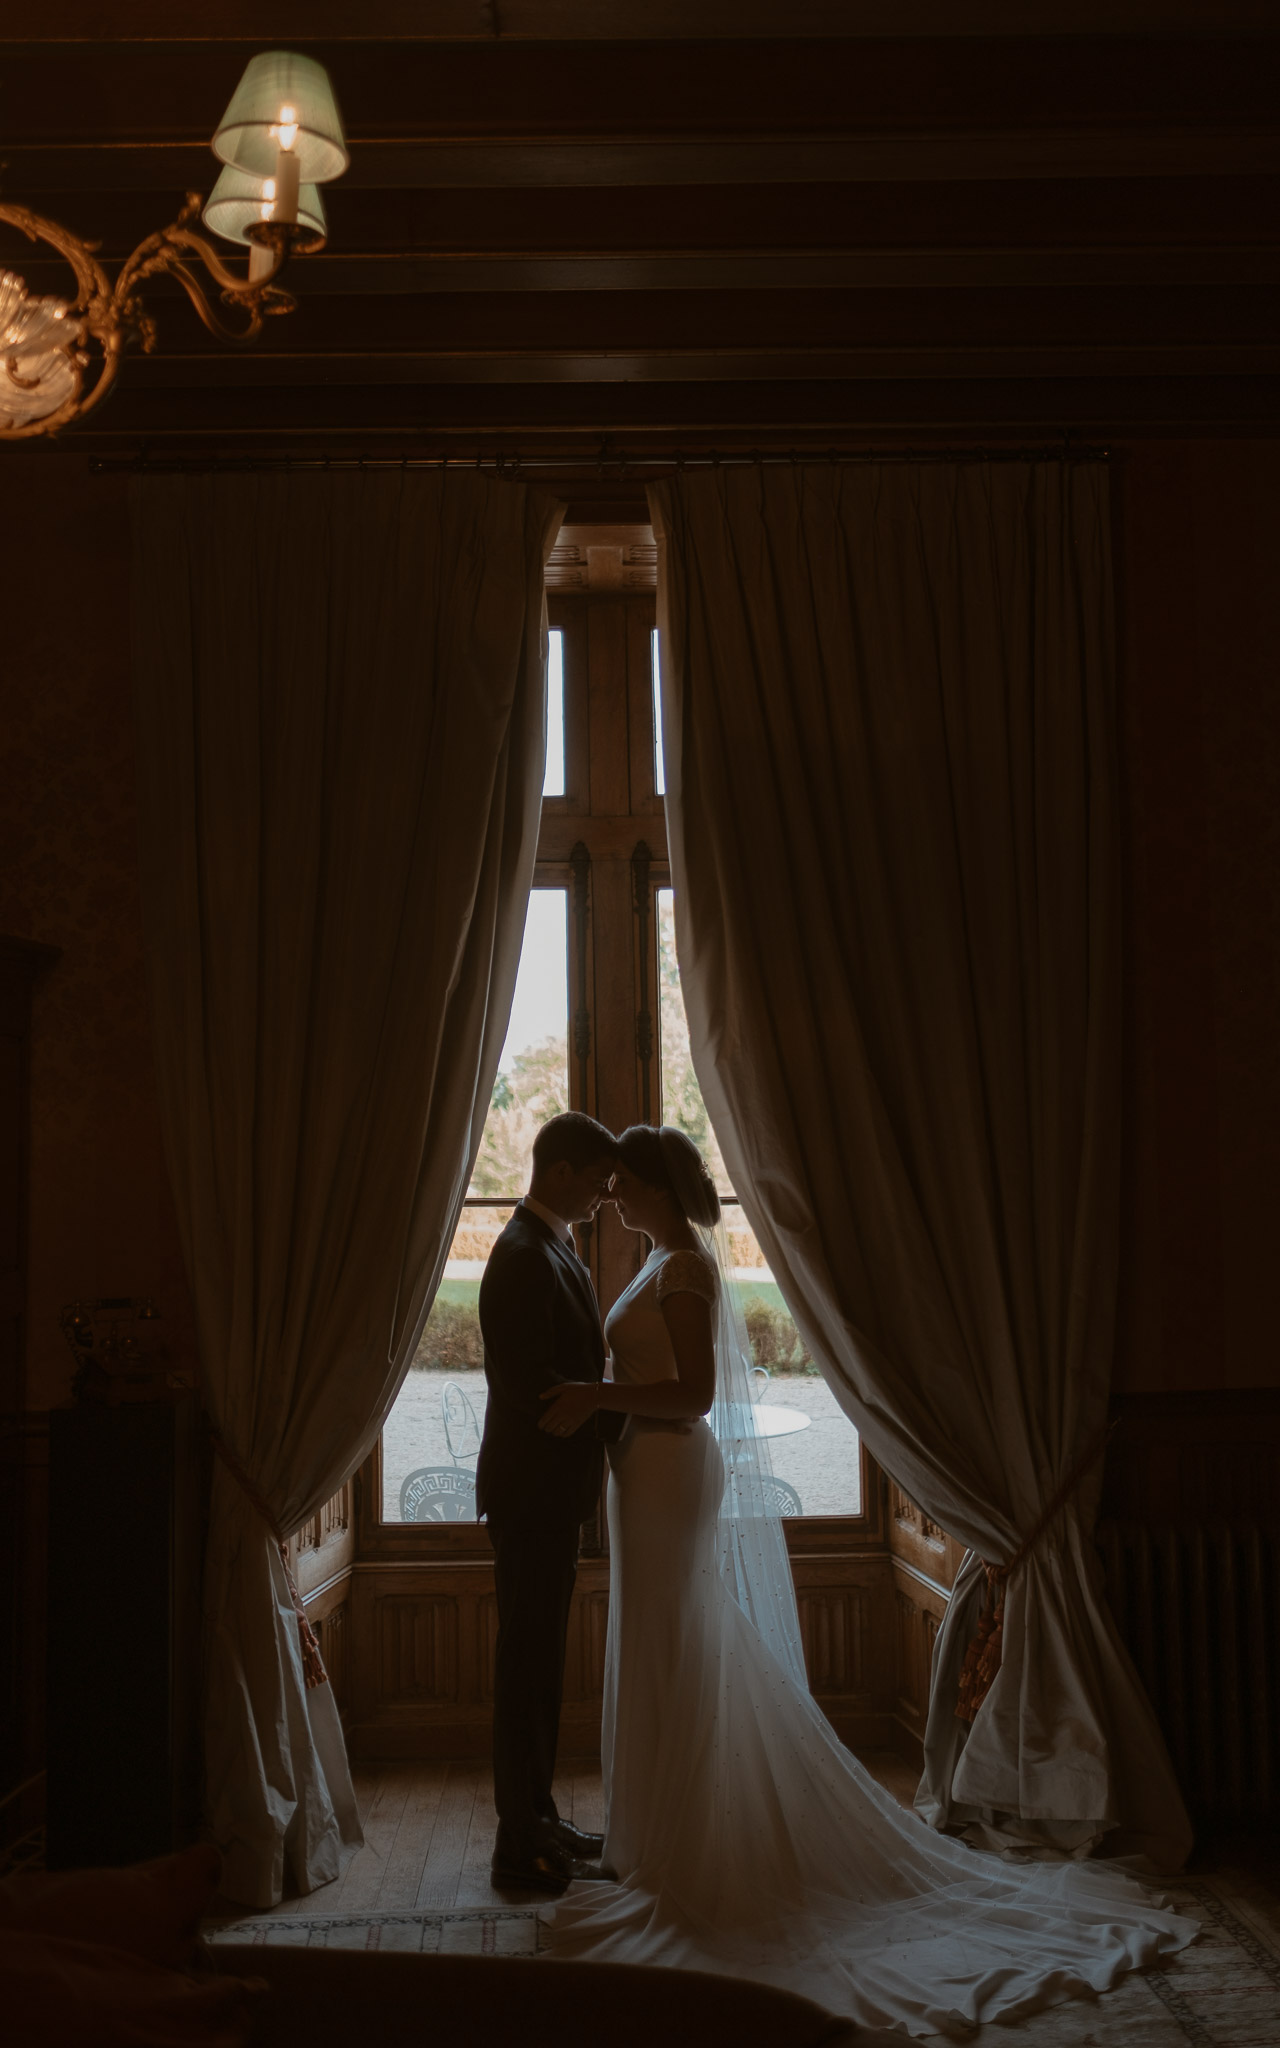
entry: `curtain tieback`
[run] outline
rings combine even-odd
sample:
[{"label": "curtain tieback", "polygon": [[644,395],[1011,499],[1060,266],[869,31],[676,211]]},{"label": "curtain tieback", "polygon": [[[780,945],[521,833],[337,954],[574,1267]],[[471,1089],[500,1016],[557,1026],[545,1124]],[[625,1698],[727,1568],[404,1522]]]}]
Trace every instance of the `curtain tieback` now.
[{"label": "curtain tieback", "polygon": [[209,1432],[215,1452],[265,1522],[277,1544],[297,1622],[303,1671],[308,1690],[328,1683],[328,1675],[324,1665],[317,1636],[307,1616],[289,1560],[288,1545],[268,1504],[215,1427],[209,1422]]},{"label": "curtain tieback", "polygon": [[973,1723],[1001,1667],[1004,1604],[1007,1583],[1100,1458],[1118,1423],[1118,1417],[1105,1425],[1072,1467],[1026,1537],[1007,1564],[1000,1565],[981,1560],[986,1577],[986,1592],[977,1630],[967,1648],[959,1676],[955,1717],[965,1723]]}]

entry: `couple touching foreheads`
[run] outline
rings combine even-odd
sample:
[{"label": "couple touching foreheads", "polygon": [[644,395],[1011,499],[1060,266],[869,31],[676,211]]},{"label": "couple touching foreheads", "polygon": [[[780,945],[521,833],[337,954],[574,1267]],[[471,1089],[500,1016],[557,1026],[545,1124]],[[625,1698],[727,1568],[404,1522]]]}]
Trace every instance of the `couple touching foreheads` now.
[{"label": "couple touching foreheads", "polygon": [[[636,1126],[616,1138],[587,1115],[553,1117],[535,1138],[531,1186],[491,1251],[479,1294],[489,1399],[477,1473],[477,1504],[493,1540],[498,1619],[494,1682],[495,1883],[563,1893],[550,1927],[553,1954],[724,1971],[806,1993],[865,2026],[943,2033],[1108,1988],[1118,1976],[1194,1939],[1196,1924],[1166,1911],[1135,1881],[1100,1864],[1008,1864],[931,1830],[883,1791],[838,1739],[807,1690],[785,1543],[769,1496],[767,1452],[752,1424],[747,1342],[727,1260],[715,1185],[694,1143],[676,1129]],[[597,1504],[607,1445],[610,1594],[602,1730],[607,1832],[589,1836],[558,1817],[552,1792],[567,1628],[581,1525]],[[604,1323],[570,1230],[608,1200],[652,1248]]]}]

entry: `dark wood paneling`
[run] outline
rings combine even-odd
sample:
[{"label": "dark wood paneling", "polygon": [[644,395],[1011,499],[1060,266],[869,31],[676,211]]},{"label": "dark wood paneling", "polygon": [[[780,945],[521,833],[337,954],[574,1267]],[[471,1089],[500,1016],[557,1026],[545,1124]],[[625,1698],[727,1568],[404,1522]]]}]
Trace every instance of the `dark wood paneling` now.
[{"label": "dark wood paneling", "polygon": [[[354,1573],[350,1603],[351,1745],[356,1758],[484,1755],[489,1750],[496,1610],[490,1562],[422,1560],[414,1564],[360,1564]],[[845,1742],[881,1748],[893,1740],[893,1702],[896,1683],[893,1594],[888,1554],[870,1551],[856,1555],[814,1553],[792,1559],[810,1683],[821,1706]],[[585,1557],[581,1559],[568,1637],[561,1739],[562,1755],[598,1755],[609,1589],[608,1560]]]}]

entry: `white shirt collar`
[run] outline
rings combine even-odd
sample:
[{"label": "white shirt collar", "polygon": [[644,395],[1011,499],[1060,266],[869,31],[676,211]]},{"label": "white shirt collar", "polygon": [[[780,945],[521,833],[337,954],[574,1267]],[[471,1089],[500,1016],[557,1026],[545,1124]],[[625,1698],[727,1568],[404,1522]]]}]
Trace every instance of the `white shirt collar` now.
[{"label": "white shirt collar", "polygon": [[569,1226],[561,1217],[531,1196],[527,1194],[521,1198],[522,1205],[546,1224],[565,1246],[577,1256],[575,1244]]}]

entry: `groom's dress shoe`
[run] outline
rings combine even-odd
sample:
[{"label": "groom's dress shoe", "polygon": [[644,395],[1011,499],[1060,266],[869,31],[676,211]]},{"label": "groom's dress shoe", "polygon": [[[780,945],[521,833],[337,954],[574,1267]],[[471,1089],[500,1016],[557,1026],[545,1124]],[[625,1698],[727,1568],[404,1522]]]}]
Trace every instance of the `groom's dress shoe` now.
[{"label": "groom's dress shoe", "polygon": [[503,1887],[541,1890],[556,1894],[563,1892],[571,1882],[598,1879],[601,1874],[595,1865],[577,1857],[560,1843],[549,1827],[533,1841],[521,1844],[508,1842],[500,1836],[495,1846],[491,1869],[492,1883]]},{"label": "groom's dress shoe", "polygon": [[603,1855],[605,1838],[602,1834],[589,1833],[578,1828],[572,1823],[558,1817],[550,1824],[555,1837],[561,1846],[575,1859],[595,1861]]}]

